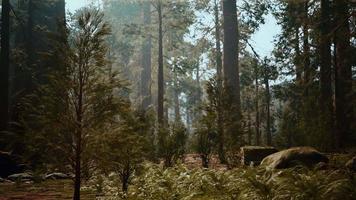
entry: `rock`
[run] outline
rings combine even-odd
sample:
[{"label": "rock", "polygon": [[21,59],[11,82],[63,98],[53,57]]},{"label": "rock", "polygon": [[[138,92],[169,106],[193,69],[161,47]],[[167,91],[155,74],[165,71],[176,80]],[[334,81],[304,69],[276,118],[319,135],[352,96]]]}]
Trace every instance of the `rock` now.
[{"label": "rock", "polygon": [[310,167],[314,166],[321,162],[326,163],[329,161],[327,157],[315,149],[311,147],[294,147],[296,148],[292,148],[275,153],[264,158],[262,162],[261,161],[261,165],[265,166],[268,169],[283,169],[293,167],[297,165],[301,165],[305,166]]},{"label": "rock", "polygon": [[15,174],[8,176],[8,179],[12,181],[16,181],[21,180],[19,181],[24,181],[24,182],[33,180],[33,176],[29,173],[18,173],[20,174]]},{"label": "rock", "polygon": [[356,172],[356,156],[354,157],[350,160],[347,162],[345,166],[350,170]]},{"label": "rock", "polygon": [[52,173],[45,176],[46,181],[48,179],[56,180],[65,179],[70,179],[70,178],[67,174],[61,173]]},{"label": "rock", "polygon": [[246,147],[242,147],[240,152],[241,156],[241,163],[245,165],[259,165],[260,163],[265,157],[277,152],[277,149],[273,148],[275,147],[270,147],[252,146],[244,146]]},{"label": "rock", "polygon": [[5,178],[12,174],[18,173],[21,172],[21,166],[16,163],[15,158],[11,153],[5,152],[1,152],[0,150],[0,177]]}]

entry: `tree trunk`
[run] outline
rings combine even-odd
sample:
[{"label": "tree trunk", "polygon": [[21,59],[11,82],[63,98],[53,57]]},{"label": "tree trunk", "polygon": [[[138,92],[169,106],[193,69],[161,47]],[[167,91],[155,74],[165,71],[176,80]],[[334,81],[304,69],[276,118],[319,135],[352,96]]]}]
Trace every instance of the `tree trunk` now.
[{"label": "tree trunk", "polygon": [[221,30],[220,25],[220,21],[219,4],[217,0],[214,1],[215,27],[215,43],[216,48],[215,52],[216,56],[217,78],[218,96],[217,109],[217,124],[219,141],[218,150],[219,159],[221,163],[226,163],[225,153],[224,146],[224,129],[223,120],[222,97],[223,87],[222,80],[223,82],[222,71],[222,62],[221,43],[220,45],[221,39],[220,32]]},{"label": "tree trunk", "polygon": [[157,109],[158,125],[161,127],[165,126],[164,125],[164,85],[163,56],[163,39],[162,20],[163,22],[162,13],[162,2],[159,0],[157,8],[158,13],[159,31],[159,35],[158,40],[159,44],[158,63],[158,104]]},{"label": "tree trunk", "polygon": [[0,59],[1,64],[0,69],[0,92],[1,90],[0,99],[0,131],[6,130],[8,126],[9,116],[9,79],[10,57],[10,4],[9,0],[4,0],[2,1],[1,24],[2,22],[1,29],[1,55]]},{"label": "tree trunk", "polygon": [[174,107],[175,121],[177,122],[181,121],[180,108],[179,98],[180,92],[179,93],[178,83],[177,68],[176,64],[174,64],[174,68],[176,68],[173,70],[174,76],[174,81],[173,79],[174,89],[173,87],[174,93]]},{"label": "tree trunk", "polygon": [[258,77],[259,79],[258,66],[257,66],[258,64],[256,59],[255,64],[255,113],[256,111],[255,120],[255,132],[256,136],[255,138],[256,142],[255,142],[258,147],[260,144],[260,120],[259,103],[259,88]]},{"label": "tree trunk", "polygon": [[251,118],[249,113],[248,116],[248,145],[252,145],[252,133],[251,122]]},{"label": "tree trunk", "polygon": [[335,33],[336,49],[336,57],[337,61],[336,66],[335,90],[336,118],[336,129],[337,127],[336,146],[338,148],[344,148],[349,141],[351,134],[352,134],[351,127],[353,115],[352,106],[352,72],[350,59],[351,55],[350,38],[349,15],[348,0],[338,0],[334,1],[335,7],[335,21],[338,28]]},{"label": "tree trunk", "polygon": [[236,145],[243,142],[239,140],[240,132],[241,109],[240,96],[240,91],[238,57],[238,44],[239,40],[238,35],[238,28],[236,0],[223,0],[223,15],[224,23],[223,27],[224,33],[224,53],[223,57],[224,83],[226,95],[229,100],[230,108],[226,108],[228,112],[224,115],[229,118],[224,120],[228,122],[226,129],[226,132],[231,136],[232,142]]},{"label": "tree trunk", "polygon": [[295,47],[294,47],[296,55],[295,56],[295,61],[294,61],[296,68],[295,66],[296,72],[296,82],[298,86],[300,86],[302,82],[302,70],[303,72],[301,65],[300,58],[301,60],[301,54],[299,45],[300,41],[299,34],[299,26],[296,26],[295,29]]},{"label": "tree trunk", "polygon": [[269,79],[268,75],[267,73],[265,78],[266,96],[266,106],[267,114],[266,131],[266,141],[268,146],[270,146],[272,145],[272,141],[271,124],[270,108],[271,100],[270,92]]},{"label": "tree trunk", "polygon": [[310,62],[310,54],[309,35],[309,21],[308,23],[309,18],[308,14],[309,6],[309,1],[307,0],[304,2],[304,12],[303,27],[303,50],[304,70],[304,82],[305,96],[308,96],[309,91],[309,87],[312,81],[312,72]]},{"label": "tree trunk", "polygon": [[[152,50],[151,52],[152,44],[152,39],[150,34],[149,31],[145,39],[142,49],[142,62],[141,83],[141,87],[142,109],[145,110],[152,104],[151,93],[151,64]],[[143,11],[144,25],[146,26],[150,26],[151,24],[151,10],[150,3],[144,3],[143,7]]]},{"label": "tree trunk", "polygon": [[205,168],[209,168],[209,160],[208,155],[204,154],[201,154],[202,163],[202,167]]},{"label": "tree trunk", "polygon": [[[320,31],[321,35],[320,40],[320,57],[321,61],[320,66],[320,98],[319,100],[321,108],[321,113],[322,133],[322,138],[326,138],[324,139],[331,142],[332,140],[333,125],[334,121],[332,117],[333,115],[332,85],[331,82],[331,40],[330,33],[331,35],[330,26],[331,22],[330,17],[330,9],[329,0],[321,0],[321,16]],[[327,141],[327,144],[323,144],[323,149],[330,149],[331,145]]]}]

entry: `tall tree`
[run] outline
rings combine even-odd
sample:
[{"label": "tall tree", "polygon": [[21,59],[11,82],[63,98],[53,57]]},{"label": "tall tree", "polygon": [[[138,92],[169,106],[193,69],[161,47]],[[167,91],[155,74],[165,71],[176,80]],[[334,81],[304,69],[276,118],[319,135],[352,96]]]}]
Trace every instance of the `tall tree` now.
[{"label": "tall tree", "polygon": [[157,8],[158,16],[158,34],[159,32],[158,39],[158,44],[159,42],[158,51],[158,98],[157,113],[158,123],[161,128],[164,124],[164,83],[163,54],[163,24],[162,5],[162,1],[158,0]]},{"label": "tall tree", "polygon": [[260,74],[259,71],[259,64],[257,59],[254,59],[254,63],[255,87],[255,141],[256,139],[255,143],[257,146],[261,145],[261,140],[260,121],[262,120],[260,120],[259,95],[259,86],[260,88],[259,81]]},{"label": "tall tree", "polygon": [[[148,33],[145,37],[143,44],[142,51],[142,62],[141,83],[141,95],[142,101],[141,105],[143,110],[146,110],[152,102],[151,93],[151,64],[152,50],[151,52],[152,44],[152,38],[150,33],[148,31]],[[150,2],[144,2],[143,7],[143,16],[144,24],[146,27],[146,29],[150,27],[151,23],[151,7]]]},{"label": "tall tree", "polygon": [[335,86],[336,124],[337,132],[336,141],[336,147],[341,148],[345,147],[351,134],[352,112],[352,72],[350,60],[351,55],[350,40],[349,12],[348,0],[334,0],[335,12],[335,20],[337,28],[335,33],[336,57],[336,67],[335,74],[336,72],[335,81],[336,81]]},{"label": "tall tree", "polygon": [[[321,0],[321,15],[319,28],[320,30],[320,39],[319,43],[320,47],[320,99],[319,101],[321,110],[322,135],[329,141],[331,141],[333,129],[334,120],[333,119],[333,102],[332,98],[333,92],[332,93],[331,72],[331,31],[330,29],[331,25],[331,21],[330,17],[331,13],[330,2],[329,0]],[[331,148],[331,144],[323,144],[326,145],[324,148]]]},{"label": "tall tree", "polygon": [[220,19],[219,4],[217,0],[214,0],[214,11],[215,21],[214,19],[215,27],[215,54],[216,58],[215,58],[217,74],[217,84],[219,95],[218,93],[217,112],[217,128],[219,140],[218,151],[219,158],[222,163],[226,162],[224,146],[224,135],[223,114],[222,104],[223,80],[222,70],[223,66],[222,62],[221,43],[221,34]]},{"label": "tall tree", "polygon": [[0,131],[6,130],[8,124],[9,116],[9,79],[10,57],[10,9],[11,9],[9,0],[2,0],[1,23],[1,55],[0,60],[1,64],[0,69]]},{"label": "tall tree", "polygon": [[223,27],[224,33],[224,53],[223,60],[224,82],[225,90],[228,101],[231,106],[227,111],[224,119],[228,124],[226,128],[226,132],[234,139],[234,142],[237,142],[240,129],[241,108],[240,95],[240,91],[238,57],[238,45],[239,41],[238,32],[237,9],[236,0],[223,0],[223,17],[224,23]]}]

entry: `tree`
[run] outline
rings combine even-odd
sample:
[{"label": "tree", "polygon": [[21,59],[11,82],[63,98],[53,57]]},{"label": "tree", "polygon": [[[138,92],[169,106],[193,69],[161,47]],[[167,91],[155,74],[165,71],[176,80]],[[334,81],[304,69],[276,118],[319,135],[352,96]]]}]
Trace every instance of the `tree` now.
[{"label": "tree", "polygon": [[[114,118],[122,107],[127,107],[126,101],[113,96],[113,91],[118,92],[122,90],[123,86],[116,73],[108,77],[109,69],[106,58],[107,50],[105,39],[110,32],[110,28],[103,18],[103,14],[99,10],[93,9],[84,9],[78,13],[69,25],[68,30],[54,38],[55,48],[49,55],[52,65],[49,69],[49,74],[45,76],[47,80],[45,84],[39,86],[35,93],[28,98],[28,102],[24,104],[26,113],[22,118],[22,122],[28,135],[28,139],[34,143],[43,144],[49,155],[63,155],[63,160],[53,160],[63,166],[69,164],[74,175],[74,200],[80,200],[80,188],[83,178],[90,173],[93,163],[93,141],[108,124],[114,122]],[[58,159],[58,156],[53,156]]]},{"label": "tree", "polygon": [[350,59],[351,55],[350,40],[349,13],[348,0],[338,0],[334,1],[335,17],[335,22],[337,27],[335,34],[336,58],[335,80],[335,84],[336,126],[336,136],[335,140],[337,148],[344,148],[348,142],[348,139],[350,139],[351,133],[351,126],[353,114],[352,111],[352,73]]},{"label": "tree", "polygon": [[177,121],[171,125],[171,127],[162,128],[157,131],[159,131],[158,142],[159,143],[158,150],[159,154],[164,160],[164,167],[166,168],[171,167],[181,158],[182,158],[185,153],[186,147],[187,133],[183,123],[179,121]]},{"label": "tree", "polygon": [[[146,110],[152,102],[151,91],[151,60],[152,54],[151,50],[152,46],[152,38],[150,33],[148,32],[143,43],[142,52],[142,62],[141,83],[141,89],[142,105],[141,105],[143,110]],[[151,24],[151,6],[149,2],[144,2],[143,7],[143,15],[144,25],[146,26],[146,30]]]},{"label": "tree", "polygon": [[[334,131],[333,108],[333,95],[331,77],[332,72],[331,67],[331,27],[331,9],[329,0],[321,0],[321,11],[320,28],[319,26],[320,34],[320,40],[319,44],[320,52],[320,97],[319,101],[321,113],[320,112],[322,127],[322,134],[328,141],[332,141],[333,134],[331,133]],[[332,144],[323,144],[327,147],[324,147],[328,149],[332,148]]]},{"label": "tree", "polygon": [[[240,92],[238,57],[238,44],[239,40],[238,35],[238,28],[237,15],[236,0],[223,0],[223,15],[224,23],[223,27],[224,33],[224,50],[223,63],[224,79],[225,93],[231,106],[230,110],[226,110],[224,119],[226,123],[227,121],[226,131],[235,142],[239,139],[241,113]],[[243,141],[239,141],[240,143]]]},{"label": "tree", "polygon": [[10,58],[10,4],[9,0],[2,0],[1,23],[1,55],[0,59],[1,63],[0,70],[0,112],[0,131],[3,131],[7,129],[9,120],[9,80]]},{"label": "tree", "polygon": [[158,0],[157,4],[158,20],[158,44],[159,42],[158,51],[158,98],[157,115],[158,123],[160,127],[163,127],[164,123],[164,80],[163,51],[163,23],[162,8],[162,4],[161,0]]},{"label": "tree", "polygon": [[[127,194],[132,177],[134,173],[138,173],[140,167],[149,153],[149,142],[147,139],[147,134],[140,135],[141,124],[138,118],[131,109],[126,109],[126,112],[121,113],[122,119],[108,128],[106,133],[104,133],[103,137],[98,137],[97,140],[100,144],[98,149],[99,153],[98,159],[100,168],[106,174],[115,173],[119,176],[123,192]],[[145,130],[146,133],[150,130]]]},{"label": "tree", "polygon": [[215,21],[214,19],[215,27],[215,48],[217,78],[218,84],[218,92],[219,90],[218,99],[217,121],[219,140],[218,153],[220,161],[224,164],[226,162],[224,146],[224,132],[223,115],[224,117],[222,105],[223,85],[223,77],[222,73],[223,65],[222,61],[221,44],[221,39],[220,32],[221,34],[220,19],[219,4],[217,0],[215,0],[214,3],[214,11]]}]

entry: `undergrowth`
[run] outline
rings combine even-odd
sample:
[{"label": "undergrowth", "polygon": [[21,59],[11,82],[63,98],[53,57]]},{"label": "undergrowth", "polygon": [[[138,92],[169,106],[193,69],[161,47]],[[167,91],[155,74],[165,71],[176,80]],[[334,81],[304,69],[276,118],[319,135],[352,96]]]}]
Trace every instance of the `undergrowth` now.
[{"label": "undergrowth", "polygon": [[104,180],[100,189],[104,194],[102,199],[121,199],[144,200],[232,200],[284,200],[288,199],[303,200],[352,200],[356,199],[356,184],[355,175],[346,171],[338,170],[312,170],[300,167],[284,170],[272,171],[268,171],[261,168],[241,168],[225,171],[221,171],[206,169],[189,169],[182,165],[178,165],[172,168],[164,169],[158,165],[146,163],[141,174],[134,177],[127,194],[122,193],[114,174]]}]

